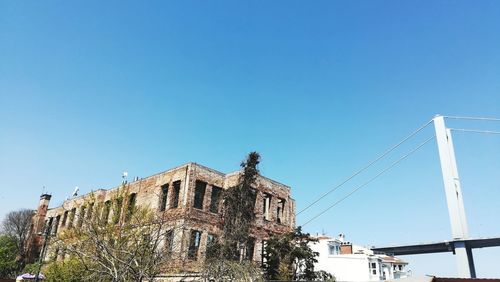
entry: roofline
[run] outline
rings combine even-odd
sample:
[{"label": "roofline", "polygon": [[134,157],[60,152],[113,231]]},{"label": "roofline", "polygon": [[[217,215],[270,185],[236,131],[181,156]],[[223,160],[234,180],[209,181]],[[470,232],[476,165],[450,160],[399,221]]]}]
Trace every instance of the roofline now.
[{"label": "roofline", "polygon": [[[153,174],[143,178],[137,179],[139,180],[127,182],[130,184],[143,181],[157,176],[166,173],[183,168],[191,166],[196,166],[222,176],[226,177],[237,174],[241,173],[241,171],[237,171],[229,173],[224,173],[215,169],[206,166],[195,162],[188,162],[178,166]],[[91,193],[95,193],[101,191],[109,192],[120,188],[123,185],[119,185],[108,189],[101,188],[94,190],[82,195],[72,198],[63,201],[62,204],[56,207],[48,209],[49,210],[57,208],[64,205],[67,201],[72,201],[83,198]],[[284,184],[259,174],[259,176],[277,185],[284,186],[290,191],[290,186]]]},{"label": "roofline", "polygon": [[221,172],[217,170],[211,168],[200,164],[195,162],[191,162],[185,165],[191,165],[200,167],[209,171],[223,176],[227,176],[229,174]]},{"label": "roofline", "polygon": [[[290,190],[291,189],[290,186],[287,185],[277,181],[269,178],[259,173],[258,176],[274,184],[281,186],[283,186]],[[241,173],[241,171],[237,171],[233,172],[226,174],[226,176],[232,176],[232,175]]]}]

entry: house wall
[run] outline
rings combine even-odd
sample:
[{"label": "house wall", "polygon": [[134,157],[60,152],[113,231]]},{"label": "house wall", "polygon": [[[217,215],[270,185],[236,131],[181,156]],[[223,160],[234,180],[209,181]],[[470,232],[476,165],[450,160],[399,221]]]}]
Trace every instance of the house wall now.
[{"label": "house wall", "polygon": [[[310,245],[312,250],[320,253],[315,264],[315,271],[323,270],[332,274],[336,277],[336,281],[378,281],[382,280],[382,269],[381,260],[375,256],[364,254],[347,254],[329,255],[329,241],[335,240],[330,238],[331,239],[320,239],[318,243]],[[371,273],[370,263],[375,263],[376,269],[376,274]],[[343,242],[336,240],[336,244],[340,245]]]},{"label": "house wall", "polygon": [[[345,242],[342,235],[339,239],[331,238],[326,236],[316,237],[319,242],[309,244],[312,250],[319,253],[318,261],[315,265],[315,270],[324,270],[334,275],[338,281],[373,281],[390,280],[408,277],[408,272],[405,267],[409,264],[396,257],[380,254],[375,254],[369,248],[351,244],[350,242]],[[330,245],[344,247],[349,245],[350,249],[342,248],[339,255],[336,252],[330,253]]]}]

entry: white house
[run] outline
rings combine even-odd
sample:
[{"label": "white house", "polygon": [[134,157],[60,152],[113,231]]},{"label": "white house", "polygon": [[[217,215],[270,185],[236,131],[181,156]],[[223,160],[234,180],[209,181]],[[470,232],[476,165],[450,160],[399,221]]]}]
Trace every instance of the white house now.
[{"label": "white house", "polygon": [[377,281],[404,278],[409,276],[405,268],[409,264],[395,257],[379,254],[375,254],[370,249],[350,243],[345,241],[344,236],[341,234],[338,239],[325,236],[317,236],[318,242],[310,245],[314,251],[319,252],[318,261],[315,265],[315,270],[323,270],[335,275],[337,281]]}]

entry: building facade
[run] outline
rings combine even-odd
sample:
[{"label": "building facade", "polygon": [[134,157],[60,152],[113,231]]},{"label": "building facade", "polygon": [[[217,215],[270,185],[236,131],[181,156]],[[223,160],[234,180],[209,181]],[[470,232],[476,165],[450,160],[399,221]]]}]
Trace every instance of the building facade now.
[{"label": "building facade", "polygon": [[[195,163],[190,163],[141,179],[125,184],[129,194],[127,202],[133,201],[135,205],[150,208],[167,220],[168,237],[165,245],[171,247],[172,259],[169,263],[169,267],[182,271],[196,272],[202,264],[205,257],[206,247],[210,241],[221,235],[220,225],[221,221],[222,191],[236,185],[239,180],[240,172],[225,174]],[[262,247],[266,240],[273,234],[279,234],[293,230],[295,226],[295,203],[291,196],[290,187],[259,175],[254,188],[256,192],[254,211],[256,220],[251,232],[252,245],[248,248],[246,256],[252,260],[257,262],[261,261]],[[99,212],[101,217],[112,217],[113,209],[107,208],[110,202],[122,186],[107,190],[101,189],[89,194],[67,200],[60,206],[49,208],[50,195],[42,194],[36,215],[34,216],[31,242],[34,248],[40,249],[43,242],[38,234],[51,225],[51,236],[55,236],[65,228],[78,228],[82,218],[88,215],[99,202],[104,208],[93,212]],[[54,259],[54,249],[45,255],[45,260]],[[64,254],[55,254],[55,259],[64,258]]]},{"label": "building facade", "polygon": [[319,241],[315,244],[311,243],[311,249],[319,254],[318,261],[315,265],[315,270],[323,270],[332,274],[336,277],[336,281],[378,281],[405,278],[408,276],[408,271],[406,270],[408,263],[397,258],[382,254],[376,254],[368,248],[356,245],[346,241],[344,235],[340,234],[338,238],[334,238],[326,236],[319,236],[315,238]]}]

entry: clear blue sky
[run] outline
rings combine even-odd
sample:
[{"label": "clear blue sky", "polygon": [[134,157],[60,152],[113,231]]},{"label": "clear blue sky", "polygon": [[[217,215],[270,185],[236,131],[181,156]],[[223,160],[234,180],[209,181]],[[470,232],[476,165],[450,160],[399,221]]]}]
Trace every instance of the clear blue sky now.
[{"label": "clear blue sky", "polygon": [[[15,208],[35,208],[43,185],[53,194],[53,204],[59,204],[78,185],[82,192],[117,186],[125,169],[132,176],[144,177],[190,161],[197,162],[224,172],[234,171],[249,151],[256,150],[262,154],[261,173],[291,186],[298,210],[438,113],[451,115],[500,116],[500,1],[167,1],[0,1],[0,217]],[[346,233],[348,239],[359,244],[378,245],[447,240],[451,236],[436,147],[433,141],[384,176],[371,184],[306,227],[308,232]],[[500,136],[455,133],[455,141],[467,212],[472,236],[499,236]],[[389,159],[299,216],[297,222],[301,224],[433,133],[429,127]],[[450,255],[407,256],[414,273],[448,276],[456,273],[454,256]],[[500,248],[475,251],[479,276],[500,277],[500,270],[497,266]],[[500,130],[499,123],[453,122],[451,126]]]}]

